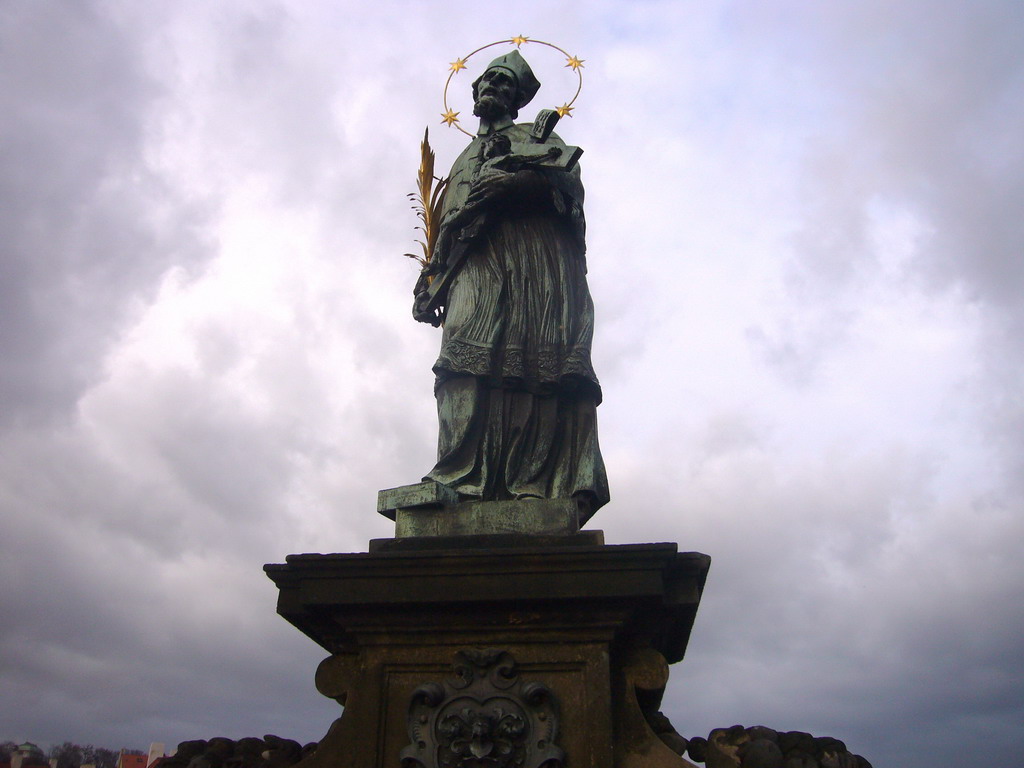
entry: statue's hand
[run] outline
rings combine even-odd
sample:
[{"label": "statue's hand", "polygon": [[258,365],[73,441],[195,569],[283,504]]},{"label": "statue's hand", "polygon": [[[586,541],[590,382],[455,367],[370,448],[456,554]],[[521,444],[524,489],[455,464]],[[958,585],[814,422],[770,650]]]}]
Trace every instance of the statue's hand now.
[{"label": "statue's hand", "polygon": [[413,316],[416,321],[427,323],[435,327],[440,325],[442,318],[440,310],[436,309],[430,310],[426,308],[430,298],[428,294],[423,294],[414,300],[413,311]]},{"label": "statue's hand", "polygon": [[496,168],[492,168],[484,171],[473,181],[466,202],[464,210],[468,211],[474,211],[491,201],[511,193],[517,186],[517,174]]},{"label": "statue's hand", "polygon": [[424,273],[417,282],[412,312],[414,319],[419,322],[429,323],[435,327],[439,326],[441,322],[441,312],[437,309],[428,309],[431,297],[428,290],[429,285],[427,281],[427,277]]}]

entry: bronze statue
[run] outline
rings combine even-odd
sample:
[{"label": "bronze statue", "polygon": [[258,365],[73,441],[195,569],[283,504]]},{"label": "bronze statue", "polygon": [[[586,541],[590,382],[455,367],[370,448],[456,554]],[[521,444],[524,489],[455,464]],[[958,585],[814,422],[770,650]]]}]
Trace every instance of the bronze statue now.
[{"label": "bronze statue", "polygon": [[474,112],[480,119],[478,133],[456,161],[450,174],[432,255],[417,284],[413,313],[417,320],[444,326],[440,354],[433,367],[439,422],[438,462],[425,478],[453,488],[462,500],[577,499],[586,505],[585,519],[608,500],[607,479],[598,444],[596,413],[602,392],[590,360],[594,310],[586,279],[584,193],[576,161],[581,151],[565,145],[551,130],[559,115],[544,109],[533,124],[513,121],[541,86],[518,49],[494,60],[473,84]]}]

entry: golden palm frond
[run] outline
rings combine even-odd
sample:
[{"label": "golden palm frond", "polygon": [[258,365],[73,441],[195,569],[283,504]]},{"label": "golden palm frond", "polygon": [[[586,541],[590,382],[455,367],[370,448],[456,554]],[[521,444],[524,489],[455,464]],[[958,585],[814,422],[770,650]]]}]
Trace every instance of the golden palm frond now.
[{"label": "golden palm frond", "polygon": [[415,229],[423,233],[423,239],[415,241],[422,247],[422,255],[407,253],[405,255],[416,260],[425,267],[430,263],[435,246],[438,233],[438,224],[447,188],[448,179],[435,176],[434,171],[435,154],[429,144],[428,129],[425,129],[424,138],[421,144],[421,161],[417,175],[417,192],[406,195],[414,202],[413,208],[421,222]]}]

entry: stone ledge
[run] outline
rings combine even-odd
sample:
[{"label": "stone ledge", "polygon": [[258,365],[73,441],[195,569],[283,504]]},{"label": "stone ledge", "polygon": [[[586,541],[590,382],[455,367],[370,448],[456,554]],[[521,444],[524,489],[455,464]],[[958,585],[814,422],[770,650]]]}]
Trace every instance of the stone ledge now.
[{"label": "stone ledge", "polygon": [[382,490],[378,492],[378,498],[377,509],[378,513],[392,520],[396,520],[396,512],[400,509],[439,508],[452,507],[458,504],[458,493],[449,487],[432,480],[428,480],[420,483]]},{"label": "stone ledge", "polygon": [[[387,551],[374,553],[289,555],[285,564],[268,564],[264,570],[280,589],[277,612],[331,653],[348,642],[351,633],[366,621],[365,630],[375,632],[390,624],[385,634],[393,642],[425,632],[441,635],[456,630],[463,623],[492,621],[494,629],[506,626],[509,611],[529,613],[548,625],[574,626],[583,622],[600,622],[607,611],[625,611],[633,617],[629,623],[672,663],[682,658],[711,560],[700,553],[679,553],[674,543],[590,546],[532,546],[516,548]],[[527,631],[527,624],[511,629]]]},{"label": "stone ledge", "polygon": [[578,533],[581,514],[581,503],[573,499],[531,499],[498,501],[467,501],[448,507],[397,508],[395,538],[426,537],[450,537],[471,535],[514,534],[556,535]]},{"label": "stone ledge", "polygon": [[603,530],[586,530],[571,534],[475,534],[451,536],[425,536],[415,537],[370,539],[368,548],[369,553],[462,550],[500,549],[538,547],[598,547],[605,544]]}]

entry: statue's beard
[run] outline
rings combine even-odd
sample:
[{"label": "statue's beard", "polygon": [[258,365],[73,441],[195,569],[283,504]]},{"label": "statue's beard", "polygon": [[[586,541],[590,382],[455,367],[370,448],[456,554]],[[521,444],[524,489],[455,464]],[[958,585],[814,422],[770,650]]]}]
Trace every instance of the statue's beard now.
[{"label": "statue's beard", "polygon": [[483,119],[492,121],[511,114],[510,106],[502,100],[492,95],[481,95],[474,104],[473,114]]}]

